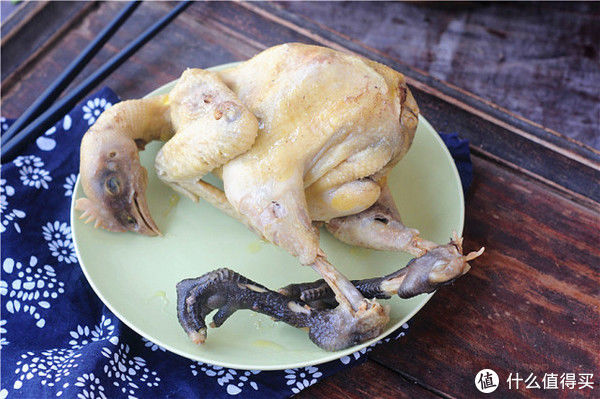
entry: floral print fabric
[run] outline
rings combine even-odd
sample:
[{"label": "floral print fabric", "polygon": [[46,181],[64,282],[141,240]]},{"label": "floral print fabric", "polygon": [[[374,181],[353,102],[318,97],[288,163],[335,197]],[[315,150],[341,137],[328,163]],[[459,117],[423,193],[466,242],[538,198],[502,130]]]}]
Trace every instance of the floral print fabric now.
[{"label": "floral print fabric", "polygon": [[[1,279],[0,283],[1,315],[0,321],[1,375],[0,399],[8,397],[40,398],[63,397],[84,399],[169,397],[173,398],[206,397],[288,397],[342,369],[363,361],[368,348],[329,363],[310,367],[269,372],[237,370],[196,362],[169,352],[160,346],[138,335],[123,324],[106,308],[87,283],[76,258],[69,220],[70,204],[79,164],[79,145],[82,136],[103,111],[120,100],[108,87],[92,95],[34,141],[14,160],[2,165],[0,184]],[[405,325],[385,341],[402,337],[409,326]],[[10,126],[11,120],[0,118],[2,134]]]}]

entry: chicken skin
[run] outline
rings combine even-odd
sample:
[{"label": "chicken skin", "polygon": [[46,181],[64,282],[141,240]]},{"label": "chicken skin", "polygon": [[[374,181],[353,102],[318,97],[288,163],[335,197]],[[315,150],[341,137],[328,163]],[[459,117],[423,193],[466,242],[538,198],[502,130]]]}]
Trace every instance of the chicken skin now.
[{"label": "chicken skin", "polygon": [[[462,240],[455,236],[448,245],[439,245],[420,238],[417,230],[404,226],[386,184],[386,175],[410,148],[418,122],[418,107],[401,73],[367,59],[321,47],[301,44],[283,44],[266,50],[240,65],[217,73],[196,69],[187,69],[168,96],[122,102],[103,114],[82,140],[81,175],[86,198],[78,200],[76,207],[99,226],[115,231],[134,231],[151,236],[159,232],[145,203],[145,170],[140,166],[137,150],[153,139],[167,141],[156,157],[155,166],[159,179],[194,200],[204,199],[299,259],[300,263],[311,267],[324,279],[315,283],[291,285],[275,292],[228,269],[220,269],[200,277],[182,281],[177,287],[179,321],[192,340],[199,343],[206,339],[205,317],[217,308],[212,325],[219,326],[238,309],[252,309],[297,327],[308,328],[311,340],[326,350],[339,350],[378,336],[389,320],[388,309],[375,300],[397,294],[404,297],[430,292],[469,271],[468,262],[481,252],[462,255]],[[398,273],[365,281],[350,281],[331,264],[320,247],[318,227],[321,223],[343,242],[375,249],[405,251],[417,257]],[[219,190],[201,179],[210,172],[223,179],[224,191]]]}]

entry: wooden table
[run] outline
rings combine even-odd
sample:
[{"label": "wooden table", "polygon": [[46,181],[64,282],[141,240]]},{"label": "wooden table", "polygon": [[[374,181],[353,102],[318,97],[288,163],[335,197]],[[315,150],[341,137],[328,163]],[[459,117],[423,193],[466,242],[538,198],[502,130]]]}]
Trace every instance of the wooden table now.
[{"label": "wooden table", "polygon": [[[245,59],[270,46],[293,41],[320,44],[365,55],[405,73],[423,113],[438,131],[455,131],[470,140],[474,167],[474,183],[466,199],[465,245],[467,252],[485,244],[486,254],[472,263],[472,271],[452,286],[440,290],[412,321],[406,338],[375,347],[366,362],[306,389],[298,397],[467,397],[477,394],[473,381],[478,369],[492,368],[500,375],[501,385],[496,396],[591,396],[599,390],[600,313],[600,183],[598,60],[600,13],[597,6],[550,6],[551,16],[528,5],[522,13],[512,5],[505,9],[477,7],[481,32],[470,21],[472,6],[429,6],[421,4],[337,4],[196,3],[104,82],[124,98],[138,97],[179,76],[185,66],[203,67]],[[2,113],[16,117],[123,6],[117,3],[49,3],[24,3],[2,24]],[[462,57],[473,55],[465,48],[483,48],[498,39],[515,38],[511,45],[521,51],[531,33],[555,40],[568,38],[580,44],[582,53],[576,75],[561,80],[533,71],[522,58],[515,64],[499,65],[513,57],[512,47],[502,47],[495,68],[487,69],[463,62],[436,62],[447,55],[450,45],[462,50]],[[595,389],[546,391],[531,389],[508,390],[507,376],[518,372],[524,378],[533,372],[540,380],[544,373],[594,373]],[[75,83],[106,60],[174,5],[167,3],[144,3],[125,27],[101,51]],[[542,23],[527,29],[519,15],[525,15],[535,23],[536,14]],[[510,75],[511,65],[520,71],[514,79],[496,80],[498,74]],[[511,13],[501,29],[495,16],[506,11]],[[529,88],[513,102],[505,100],[525,85]],[[424,42],[411,40],[420,30]],[[538,56],[532,63],[541,61],[537,47],[530,50]],[[571,24],[559,16],[574,16]],[[530,110],[538,122],[527,119]],[[503,107],[490,101],[500,98]],[[579,29],[575,39],[568,32]],[[578,55],[566,54],[570,61]]]}]

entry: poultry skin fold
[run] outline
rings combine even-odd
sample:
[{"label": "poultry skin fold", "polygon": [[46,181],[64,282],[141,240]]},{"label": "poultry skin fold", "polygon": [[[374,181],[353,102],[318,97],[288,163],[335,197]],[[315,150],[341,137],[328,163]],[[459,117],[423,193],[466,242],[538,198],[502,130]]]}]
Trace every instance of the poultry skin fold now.
[{"label": "poultry skin fold", "polygon": [[[111,231],[132,231],[147,235],[161,234],[150,214],[145,197],[147,171],[140,165],[138,151],[152,140],[166,141],[154,160],[159,179],[195,201],[203,199],[243,223],[265,239],[287,250],[303,264],[311,266],[323,279],[312,283],[292,284],[275,292],[230,270],[221,268],[198,278],[184,280],[177,285],[179,322],[196,344],[206,340],[206,316],[217,308],[212,325],[218,327],[238,309],[251,309],[300,328],[307,328],[312,341],[325,350],[339,350],[379,336],[389,320],[388,309],[375,300],[397,295],[405,298],[431,291],[454,280],[469,271],[468,261],[480,255],[484,249],[462,256],[462,239],[455,236],[444,246],[422,239],[416,229],[404,227],[386,182],[387,174],[408,151],[416,131],[419,110],[402,74],[374,61],[322,47],[294,43],[275,46],[232,68],[217,72],[195,69],[186,70],[168,95],[120,102],[103,113],[82,139],[80,173],[85,196],[75,203],[83,218]],[[407,252],[415,256],[407,266],[387,276],[360,281],[350,281],[328,262],[319,245],[318,226],[323,225],[340,241],[369,248]],[[224,192],[200,179],[210,171],[223,180]]]}]

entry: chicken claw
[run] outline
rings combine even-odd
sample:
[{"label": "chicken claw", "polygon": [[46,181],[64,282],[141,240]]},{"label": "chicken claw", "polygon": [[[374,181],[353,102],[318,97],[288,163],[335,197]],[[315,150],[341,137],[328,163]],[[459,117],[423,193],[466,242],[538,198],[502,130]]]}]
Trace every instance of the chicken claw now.
[{"label": "chicken claw", "polygon": [[247,309],[264,314],[297,328],[308,328],[309,337],[317,346],[330,351],[340,350],[364,342],[381,334],[389,319],[389,309],[377,303],[374,299],[388,299],[395,295],[405,298],[432,292],[441,286],[449,284],[470,270],[469,261],[481,255],[484,249],[462,256],[461,239],[456,236],[448,244],[429,250],[425,255],[412,259],[404,268],[383,277],[350,281],[363,297],[355,309],[336,300],[345,297],[335,293],[323,279],[310,283],[291,284],[275,292],[229,269],[223,268],[208,273],[198,278],[183,280],[177,284],[177,310],[179,322],[192,341],[198,344],[206,341],[207,331],[205,319],[210,312],[218,308],[210,327],[219,327],[238,309]]},{"label": "chicken claw", "polygon": [[198,344],[205,341],[207,333],[205,318],[212,311],[218,308],[210,327],[219,327],[238,309],[247,309],[264,314],[295,327],[308,329],[310,339],[318,346],[329,351],[341,350],[379,336],[389,320],[388,309],[369,299],[363,299],[359,307],[355,312],[351,312],[344,306],[321,310],[310,307],[304,301],[292,299],[278,292],[273,291],[229,269],[223,268],[208,273],[198,278],[182,280],[177,286],[177,311],[179,322],[192,341]]},{"label": "chicken claw", "polygon": [[[388,299],[395,295],[405,299],[424,293],[430,293],[442,286],[450,284],[470,270],[470,266],[467,262],[474,259],[483,253],[484,247],[463,257],[460,239],[454,237],[449,244],[432,249],[422,256],[411,260],[404,268],[382,277],[351,281],[364,297],[369,298]],[[337,306],[334,293],[323,279],[310,283],[291,284],[278,291],[288,297],[305,302],[314,308],[322,309]]]}]

